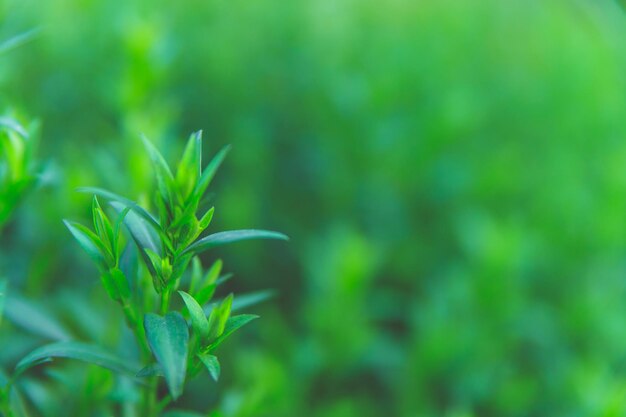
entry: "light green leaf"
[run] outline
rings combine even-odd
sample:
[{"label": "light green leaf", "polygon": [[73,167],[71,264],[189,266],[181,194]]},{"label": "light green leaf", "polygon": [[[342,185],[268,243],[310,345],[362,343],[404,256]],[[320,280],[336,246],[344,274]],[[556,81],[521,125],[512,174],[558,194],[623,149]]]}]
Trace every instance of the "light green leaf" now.
[{"label": "light green leaf", "polygon": [[121,203],[125,207],[129,207],[136,213],[148,222],[154,229],[160,233],[162,233],[162,229],[160,225],[153,216],[135,202],[129,199],[106,190],[95,187],[82,187],[77,189],[78,192],[94,194],[113,202]]},{"label": "light green leaf", "polygon": [[202,173],[202,174],[191,196],[194,206],[197,206],[219,167],[230,149],[229,144],[219,151],[213,159],[209,163]]},{"label": "light green leaf", "polygon": [[111,224],[108,218],[100,206],[96,196],[94,194],[92,204],[92,212],[94,227],[97,236],[99,236],[101,242],[110,248],[112,254],[116,253],[114,232]]},{"label": "light green leaf", "polygon": [[166,161],[156,147],[143,134],[141,138],[148,152],[154,168],[157,180],[157,185],[163,201],[167,203],[166,206],[173,210],[174,204],[176,200],[175,181],[172,173]]},{"label": "light green leaf", "polygon": [[207,349],[209,351],[211,351],[218,347],[222,342],[234,332],[248,323],[260,317],[259,316],[250,314],[243,314],[241,315],[233,316],[229,318],[226,324],[225,328],[223,332],[216,340],[211,343]]},{"label": "light green leaf", "polygon": [[205,230],[208,227],[212,220],[214,214],[215,208],[211,207],[202,217],[200,220],[198,225],[200,232]]},{"label": "light green leaf", "polygon": [[192,324],[194,330],[200,336],[201,340],[205,340],[208,336],[209,332],[209,324],[207,319],[202,308],[194,298],[190,295],[183,291],[178,291],[189,311]]},{"label": "light green leaf", "polygon": [[196,254],[217,246],[240,241],[256,239],[271,239],[288,240],[287,236],[281,233],[270,231],[249,229],[247,230],[239,230],[219,232],[214,234],[209,235],[197,241],[184,250],[184,252],[192,252]]},{"label": "light green leaf", "polygon": [[74,359],[103,367],[116,372],[135,376],[137,372],[136,368],[128,364],[128,362],[110,353],[110,351],[100,346],[71,341],[67,341],[46,345],[36,349],[22,359],[16,366],[15,373],[19,375],[31,367],[54,358],[65,358]]},{"label": "light green leaf", "polygon": [[176,177],[176,183],[183,199],[186,200],[192,192],[201,173],[202,134],[202,130],[192,134],[188,141],[182,157],[177,168]]},{"label": "light green leaf", "polygon": [[220,364],[217,357],[213,355],[200,353],[196,355],[203,363],[207,369],[212,378],[217,382],[219,378],[221,369],[220,368]]},{"label": "light green leaf", "polygon": [[106,269],[108,264],[113,262],[111,253],[108,250],[102,243],[99,238],[93,232],[82,225],[77,223],[64,220],[66,226],[83,249],[100,268]]},{"label": "light green leaf", "polygon": [[233,298],[233,294],[229,294],[221,303],[220,305],[212,310],[209,319],[209,339],[213,339],[216,338],[222,334],[225,328],[226,323],[230,315]]},{"label": "light green leaf", "polygon": [[186,322],[180,313],[176,312],[170,312],[163,317],[150,313],[144,315],[144,326],[150,347],[162,369],[171,395],[173,399],[177,399],[182,393],[185,380],[187,365],[187,355],[189,335],[189,331]]}]

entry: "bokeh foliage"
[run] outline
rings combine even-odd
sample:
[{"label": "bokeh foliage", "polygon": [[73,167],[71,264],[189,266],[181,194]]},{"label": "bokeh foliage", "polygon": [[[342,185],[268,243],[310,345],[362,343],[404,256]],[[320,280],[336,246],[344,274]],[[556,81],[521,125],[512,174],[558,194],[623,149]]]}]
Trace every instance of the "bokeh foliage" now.
[{"label": "bokeh foliage", "polygon": [[[206,262],[221,256],[237,278],[229,285],[238,292],[273,287],[278,296],[264,307],[249,340],[223,353],[230,369],[219,384],[200,383],[181,400],[192,406],[208,400],[226,416],[562,416],[618,416],[626,411],[626,234],[626,20],[618,3],[607,0],[453,1],[256,0],[208,1],[0,0],[0,40],[32,28],[41,28],[37,38],[0,56],[0,109],[42,120],[38,156],[48,162],[46,183],[26,200],[2,237],[2,270],[17,292],[59,317],[74,334],[116,345],[119,330],[103,320],[113,310],[97,286],[94,269],[79,255],[59,219],[88,215],[90,201],[73,190],[86,183],[115,189],[136,199],[152,178],[138,135],[142,131],[159,142],[166,155],[178,155],[189,132],[204,128],[206,157],[228,142],[234,147],[216,182],[216,230],[260,226],[286,232],[292,239],[287,254],[270,245],[244,244],[208,254]],[[82,375],[90,402],[79,396],[61,405],[51,392],[71,392],[78,379],[61,384],[63,373],[33,382],[31,392],[50,416],[71,405],[78,411],[107,398],[114,383],[110,376],[90,370]],[[61,337],[60,331],[33,336],[2,321],[0,359],[6,367],[42,340]]]}]

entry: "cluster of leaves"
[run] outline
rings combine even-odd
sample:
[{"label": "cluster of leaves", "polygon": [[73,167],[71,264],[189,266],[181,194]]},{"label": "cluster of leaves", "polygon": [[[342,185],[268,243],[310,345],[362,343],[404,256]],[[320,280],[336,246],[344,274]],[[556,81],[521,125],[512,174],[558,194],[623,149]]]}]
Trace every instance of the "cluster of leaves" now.
[{"label": "cluster of leaves", "polygon": [[33,161],[34,143],[31,133],[14,119],[9,117],[0,117],[0,230],[10,217],[16,207],[26,193],[36,183],[37,177]]},{"label": "cluster of leaves", "polygon": [[[108,296],[122,307],[127,324],[134,334],[139,349],[141,365],[137,365],[136,360],[119,358],[101,347],[76,341],[63,341],[40,347],[25,357],[17,364],[13,380],[31,367],[56,357],[77,359],[132,376],[138,381],[148,378],[140,406],[142,415],[155,416],[171,401],[182,395],[186,380],[195,377],[204,369],[217,381],[220,374],[220,364],[214,352],[231,333],[258,317],[250,314],[232,315],[234,298],[231,294],[221,300],[213,301],[217,287],[231,276],[222,274],[222,263],[219,259],[204,271],[198,254],[216,246],[248,239],[288,239],[284,234],[262,230],[240,230],[219,232],[200,238],[213,219],[214,207],[203,210],[206,205],[205,193],[229,148],[224,148],[202,169],[202,134],[197,132],[190,136],[174,176],[162,155],[147,139],[143,139],[156,173],[157,190],[153,201],[159,215],[154,216],[144,207],[129,199],[99,188],[84,188],[80,191],[94,194],[92,208],[93,230],[77,222],[65,221],[67,228],[98,268],[102,284]],[[158,377],[164,377],[170,395],[158,401]],[[170,309],[170,298],[175,291],[180,295],[183,307],[180,312]],[[98,198],[108,200],[110,208],[109,215]],[[144,268],[139,267],[139,258],[143,261]]]}]

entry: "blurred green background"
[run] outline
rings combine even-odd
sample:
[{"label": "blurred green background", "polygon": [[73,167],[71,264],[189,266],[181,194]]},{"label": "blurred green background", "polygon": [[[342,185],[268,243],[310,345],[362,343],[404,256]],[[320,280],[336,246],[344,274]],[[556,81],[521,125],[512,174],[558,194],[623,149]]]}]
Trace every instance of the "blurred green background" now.
[{"label": "blurred green background", "polygon": [[[282,231],[292,237],[289,244],[257,242],[226,247],[205,256],[206,263],[220,256],[235,277],[228,290],[243,292],[272,288],[278,296],[255,310],[263,317],[223,347],[223,378],[218,385],[202,379],[181,400],[188,409],[219,409],[224,416],[249,417],[488,416],[625,416],[626,407],[626,18],[618,2],[603,0],[390,0],[383,3],[365,0],[180,0],[0,0],[0,40],[36,27],[40,31],[31,41],[0,56],[0,111],[40,121],[38,150],[45,182],[25,200],[1,239],[0,270],[11,279],[11,288],[51,312],[78,338],[107,342],[121,319],[99,286],[96,271],[62,225],[61,218],[88,219],[90,198],[73,191],[80,185],[101,186],[135,198],[151,186],[152,174],[138,137],[142,131],[174,162],[190,132],[204,129],[205,161],[227,142],[234,146],[214,185],[216,214],[212,230],[255,227]],[[85,374],[76,387],[49,376],[31,384],[30,397],[41,415],[67,415],[73,392],[106,386]],[[6,367],[46,338],[7,328],[0,335],[0,360]]]}]

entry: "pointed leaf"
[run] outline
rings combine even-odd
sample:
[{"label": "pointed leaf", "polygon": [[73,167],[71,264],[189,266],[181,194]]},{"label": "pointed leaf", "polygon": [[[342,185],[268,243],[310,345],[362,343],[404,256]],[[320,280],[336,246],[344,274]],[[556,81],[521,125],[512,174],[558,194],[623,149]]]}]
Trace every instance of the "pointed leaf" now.
[{"label": "pointed leaf", "polygon": [[271,290],[263,290],[261,291],[253,292],[245,294],[238,294],[233,301],[232,311],[238,311],[261,303],[275,297],[276,292]]},{"label": "pointed leaf", "polygon": [[209,324],[207,319],[202,308],[194,298],[190,295],[183,291],[178,291],[188,309],[190,316],[193,328],[197,333],[200,337],[202,341],[207,338],[209,333]]},{"label": "pointed leaf", "polygon": [[148,152],[153,165],[157,179],[157,183],[163,202],[167,202],[166,206],[173,211],[176,193],[174,184],[175,184],[173,175],[166,161],[158,150],[146,137],[142,135],[141,138]]},{"label": "pointed leaf", "polygon": [[[140,248],[143,250],[149,249],[160,256],[162,253],[161,239],[159,238],[159,234],[152,224],[133,210],[124,217],[123,222],[126,226],[129,232]],[[111,206],[120,214],[127,208],[123,203],[115,202],[110,202]]]},{"label": "pointed leaf", "polygon": [[96,196],[94,194],[92,205],[92,212],[94,227],[97,236],[99,236],[102,243],[109,247],[112,254],[115,254],[115,240],[114,235],[113,228],[108,218],[100,206]]},{"label": "pointed leaf", "polygon": [[152,227],[160,233],[162,232],[162,228],[153,216],[135,202],[129,199],[106,190],[95,187],[82,187],[77,189],[78,192],[95,194],[113,202],[121,203],[125,207],[129,207],[136,213],[152,225]]},{"label": "pointed leaf", "polygon": [[215,208],[211,207],[203,216],[200,220],[199,223],[198,228],[199,226],[200,231],[203,231],[208,227],[212,220],[214,214]]},{"label": "pointed leaf", "polygon": [[191,198],[195,206],[197,206],[219,167],[230,149],[230,146],[227,145],[219,151],[213,159],[209,163],[202,173],[202,174],[192,194]]},{"label": "pointed leaf", "polygon": [[94,233],[81,224],[64,220],[66,226],[83,249],[99,267],[106,269],[108,263],[112,262],[112,256],[108,251],[108,250]]},{"label": "pointed leaf", "polygon": [[201,171],[202,135],[202,131],[199,131],[192,134],[189,139],[180,162],[177,168],[176,177],[176,183],[183,199],[186,200],[193,190],[200,175]]},{"label": "pointed leaf", "polygon": [[41,361],[47,361],[53,358],[67,358],[74,359],[93,364],[109,369],[115,372],[134,376],[137,372],[136,368],[128,364],[128,362],[110,353],[110,350],[94,345],[70,341],[49,344],[36,349],[22,359],[17,365],[15,370],[16,374],[20,374],[31,367],[41,363]]},{"label": "pointed leaf", "polygon": [[211,351],[218,347],[221,343],[233,333],[237,330],[255,319],[259,318],[259,316],[250,314],[244,314],[240,315],[229,317],[224,330],[222,334],[213,342],[208,346],[208,351]]},{"label": "pointed leaf", "polygon": [[233,298],[233,294],[229,294],[221,303],[220,305],[212,310],[209,319],[209,339],[213,339],[216,338],[222,334],[225,328],[226,323],[230,315],[232,304]]},{"label": "pointed leaf", "polygon": [[248,230],[239,230],[219,232],[214,234],[209,235],[197,241],[185,249],[185,252],[192,252],[197,254],[213,247],[235,242],[254,239],[271,239],[288,240],[287,236],[281,233],[271,231],[250,229]]},{"label": "pointed leaf", "polygon": [[171,395],[173,399],[177,399],[182,393],[185,380],[187,364],[187,355],[189,335],[187,324],[181,314],[177,312],[170,312],[163,317],[150,313],[144,315],[144,326],[150,347],[162,369]]},{"label": "pointed leaf", "polygon": [[196,355],[203,363],[207,369],[212,378],[217,382],[219,378],[221,369],[220,368],[220,364],[217,357],[213,355],[200,353]]}]

